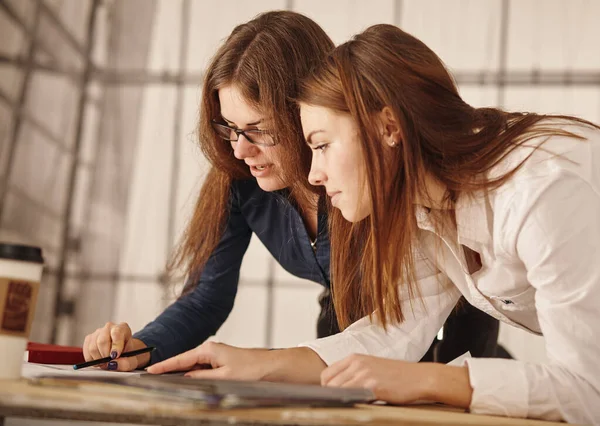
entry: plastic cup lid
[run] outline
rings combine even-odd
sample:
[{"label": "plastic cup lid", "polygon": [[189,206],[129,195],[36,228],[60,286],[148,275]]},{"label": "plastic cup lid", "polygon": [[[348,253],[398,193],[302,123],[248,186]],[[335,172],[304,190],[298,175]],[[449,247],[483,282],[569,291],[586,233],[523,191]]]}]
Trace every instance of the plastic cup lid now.
[{"label": "plastic cup lid", "polygon": [[0,243],[0,259],[23,261],[43,264],[44,260],[42,256],[42,250],[40,247],[17,244],[5,243]]}]

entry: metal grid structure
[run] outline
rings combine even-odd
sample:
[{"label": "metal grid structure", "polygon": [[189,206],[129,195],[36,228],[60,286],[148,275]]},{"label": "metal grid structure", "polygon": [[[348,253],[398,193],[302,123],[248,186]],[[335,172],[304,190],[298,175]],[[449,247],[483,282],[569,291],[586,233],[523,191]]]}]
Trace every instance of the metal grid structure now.
[{"label": "metal grid structure", "polygon": [[[19,0],[0,0],[0,14],[13,23],[25,40],[21,53],[14,55],[0,54],[0,66],[19,71],[23,75],[15,97],[0,88],[0,102],[11,111],[12,118],[3,139],[0,184],[0,228],[5,228],[5,218],[8,194],[18,197],[31,209],[60,222],[62,233],[55,260],[45,274],[55,280],[54,299],[44,301],[53,305],[49,341],[57,342],[61,318],[73,317],[77,300],[65,294],[65,286],[68,279],[84,282],[90,278],[116,282],[121,278],[130,281],[169,284],[166,275],[146,275],[92,274],[88,271],[70,267],[84,244],[82,233],[72,229],[74,196],[83,169],[94,170],[95,164],[80,159],[88,108],[95,108],[102,117],[106,105],[103,101],[104,92],[113,88],[121,89],[127,87],[141,88],[151,85],[171,85],[176,88],[175,117],[180,117],[184,101],[183,90],[185,85],[201,85],[203,74],[185,72],[190,20],[190,0],[183,0],[181,12],[179,71],[152,72],[145,69],[111,68],[110,64],[99,64],[94,61],[94,49],[99,43],[97,32],[98,16],[102,11],[109,17],[115,14],[116,1],[89,0],[83,40],[65,23],[46,0],[32,0],[29,16],[23,16],[15,6]],[[14,182],[15,154],[26,126],[38,133],[69,159],[66,183],[66,196],[59,211],[54,211],[25,193]],[[506,66],[508,34],[510,30],[509,9],[515,1],[501,0],[500,65],[496,71],[460,72],[455,74],[458,85],[487,86],[498,88],[497,105],[503,106],[505,89],[511,86],[600,86],[600,71],[578,72],[559,72],[536,70],[525,72],[509,72]],[[74,132],[72,140],[50,128],[37,116],[29,111],[26,105],[33,77],[36,73],[65,78],[76,87],[77,101]],[[173,124],[173,163],[171,168],[169,222],[166,227],[170,246],[175,241],[174,216],[179,166],[178,162],[182,132],[180,121],[176,119]],[[273,317],[273,259],[267,285],[268,303],[266,339],[265,345],[272,345],[271,324]],[[401,23],[403,0],[395,0],[394,20],[397,24]],[[58,35],[59,45],[50,43],[42,31],[49,28]],[[293,0],[287,0],[286,7],[293,10],[295,5]],[[97,142],[101,143],[102,134],[98,131]],[[67,61],[62,51],[70,52]],[[145,7],[152,9],[151,2],[146,2]]]}]

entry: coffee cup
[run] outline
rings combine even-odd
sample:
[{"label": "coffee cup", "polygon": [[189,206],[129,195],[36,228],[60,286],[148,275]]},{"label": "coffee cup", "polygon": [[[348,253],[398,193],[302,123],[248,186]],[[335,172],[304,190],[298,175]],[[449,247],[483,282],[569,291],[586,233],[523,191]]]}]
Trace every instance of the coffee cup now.
[{"label": "coffee cup", "polygon": [[41,248],[33,246],[5,243],[0,242],[0,356],[2,360],[0,364],[0,379],[15,379],[20,378],[24,355],[30,334],[35,311],[44,262]]}]

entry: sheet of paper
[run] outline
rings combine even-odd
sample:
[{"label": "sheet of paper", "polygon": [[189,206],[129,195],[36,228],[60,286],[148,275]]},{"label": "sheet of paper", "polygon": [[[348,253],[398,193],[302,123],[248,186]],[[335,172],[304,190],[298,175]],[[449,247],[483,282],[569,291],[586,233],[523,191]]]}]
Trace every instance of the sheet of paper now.
[{"label": "sheet of paper", "polygon": [[24,362],[22,368],[22,376],[26,378],[33,378],[48,375],[62,375],[72,377],[79,377],[83,378],[90,377],[113,377],[139,376],[147,373],[141,370],[130,372],[118,372],[103,370],[97,367],[91,367],[80,370],[74,370],[72,365],[39,364],[35,363]]}]

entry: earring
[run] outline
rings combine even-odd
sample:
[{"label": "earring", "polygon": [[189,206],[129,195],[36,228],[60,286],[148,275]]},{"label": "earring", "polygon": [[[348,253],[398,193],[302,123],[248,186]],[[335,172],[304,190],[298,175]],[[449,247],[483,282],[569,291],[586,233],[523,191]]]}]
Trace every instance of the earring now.
[{"label": "earring", "polygon": [[394,148],[397,147],[398,143],[398,142],[394,140],[394,142],[393,140],[390,146]]}]

